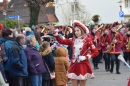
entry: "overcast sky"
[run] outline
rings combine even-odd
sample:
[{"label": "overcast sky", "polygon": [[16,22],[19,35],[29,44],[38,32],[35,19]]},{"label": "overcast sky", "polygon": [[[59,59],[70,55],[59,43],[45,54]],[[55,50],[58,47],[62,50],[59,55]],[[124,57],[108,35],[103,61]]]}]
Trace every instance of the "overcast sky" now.
[{"label": "overcast sky", "polygon": [[[0,0],[0,2],[3,2],[3,0]],[[11,0],[7,0],[9,1]]]}]

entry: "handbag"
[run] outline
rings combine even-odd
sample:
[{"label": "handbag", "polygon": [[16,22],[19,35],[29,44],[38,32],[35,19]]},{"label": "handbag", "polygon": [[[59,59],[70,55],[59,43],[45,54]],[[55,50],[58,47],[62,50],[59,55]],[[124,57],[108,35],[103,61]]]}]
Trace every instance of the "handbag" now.
[{"label": "handbag", "polygon": [[50,72],[49,68],[48,67],[48,66],[44,60],[43,58],[43,60],[50,74],[50,78],[53,79],[55,78],[55,72]]}]

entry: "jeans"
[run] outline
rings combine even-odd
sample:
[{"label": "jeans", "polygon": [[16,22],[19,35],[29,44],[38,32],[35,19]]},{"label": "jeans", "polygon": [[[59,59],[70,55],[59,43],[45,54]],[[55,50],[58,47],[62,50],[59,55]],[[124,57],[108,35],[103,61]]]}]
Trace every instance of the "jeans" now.
[{"label": "jeans", "polygon": [[42,86],[42,74],[37,74],[39,75],[33,75],[29,76],[29,78],[31,86]]}]

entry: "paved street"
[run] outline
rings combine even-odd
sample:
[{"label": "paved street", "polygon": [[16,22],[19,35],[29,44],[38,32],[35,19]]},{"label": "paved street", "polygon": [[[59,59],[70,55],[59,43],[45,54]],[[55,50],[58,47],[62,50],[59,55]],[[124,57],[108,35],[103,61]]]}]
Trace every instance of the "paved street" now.
[{"label": "paved street", "polygon": [[[130,69],[121,62],[120,70],[121,74],[116,74],[116,68],[115,70],[116,66],[114,64],[114,69],[113,73],[107,72],[106,73],[104,66],[104,62],[102,65],[100,62],[99,67],[101,69],[95,70],[93,70],[96,77],[94,79],[90,79],[87,81],[87,85],[85,86],[127,86],[127,84],[128,80],[127,80],[130,76]],[[69,86],[71,86],[70,82],[69,81]]]}]

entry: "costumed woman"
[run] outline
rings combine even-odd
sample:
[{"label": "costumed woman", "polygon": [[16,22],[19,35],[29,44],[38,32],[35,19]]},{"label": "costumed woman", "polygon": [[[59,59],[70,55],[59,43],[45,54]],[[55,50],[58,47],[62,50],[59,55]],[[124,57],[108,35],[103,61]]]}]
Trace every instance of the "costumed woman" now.
[{"label": "costumed woman", "polygon": [[94,78],[94,74],[93,74],[91,66],[89,62],[89,59],[97,56],[98,55],[98,51],[94,45],[93,46],[92,40],[88,37],[87,36],[87,35],[89,32],[88,28],[80,22],[76,20],[73,23],[74,36],[71,40],[69,39],[64,39],[60,38],[60,37],[57,32],[54,32],[54,35],[57,40],[59,43],[72,46],[72,51],[73,51],[70,67],[69,67],[67,76],[72,80],[72,86],[78,86],[78,81],[80,82],[80,86],[86,86],[86,82],[88,78]]}]

